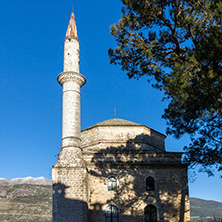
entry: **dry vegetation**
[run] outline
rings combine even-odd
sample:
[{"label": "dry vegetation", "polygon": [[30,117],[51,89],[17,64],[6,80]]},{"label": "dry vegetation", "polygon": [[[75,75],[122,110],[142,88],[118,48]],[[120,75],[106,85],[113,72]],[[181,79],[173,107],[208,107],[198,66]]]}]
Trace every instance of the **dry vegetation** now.
[{"label": "dry vegetation", "polygon": [[47,222],[51,221],[52,205],[52,191],[51,186],[37,185],[33,185],[24,184],[20,185],[0,186],[0,222],[18,222]]}]

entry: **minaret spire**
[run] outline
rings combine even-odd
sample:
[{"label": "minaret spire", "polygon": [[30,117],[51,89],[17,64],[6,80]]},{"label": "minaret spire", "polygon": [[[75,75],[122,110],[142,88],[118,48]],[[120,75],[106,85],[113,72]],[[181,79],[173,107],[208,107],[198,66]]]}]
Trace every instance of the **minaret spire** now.
[{"label": "minaret spire", "polygon": [[65,40],[68,39],[74,39],[78,41],[78,37],[76,23],[74,14],[72,11],[68,26],[65,38]]}]

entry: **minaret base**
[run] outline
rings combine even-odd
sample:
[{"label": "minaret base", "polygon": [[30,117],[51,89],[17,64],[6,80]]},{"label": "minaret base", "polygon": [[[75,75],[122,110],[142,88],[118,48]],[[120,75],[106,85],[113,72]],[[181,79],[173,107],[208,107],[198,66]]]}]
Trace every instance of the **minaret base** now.
[{"label": "minaret base", "polygon": [[87,177],[86,168],[72,167],[55,167],[52,169],[53,179],[53,222],[87,222],[87,211],[88,207],[87,202],[87,194],[86,190],[87,184]]}]

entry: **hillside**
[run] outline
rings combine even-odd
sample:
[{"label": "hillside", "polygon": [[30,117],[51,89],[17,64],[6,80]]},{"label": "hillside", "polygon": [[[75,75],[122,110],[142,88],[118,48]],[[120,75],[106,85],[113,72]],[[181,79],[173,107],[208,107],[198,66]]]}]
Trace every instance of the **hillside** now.
[{"label": "hillside", "polygon": [[200,221],[197,219],[201,218],[205,219],[208,217],[212,217],[221,218],[222,221],[222,203],[220,202],[209,200],[205,200],[197,198],[190,198],[191,214],[191,221],[193,222]]},{"label": "hillside", "polygon": [[18,178],[11,180],[4,179],[0,178],[0,222],[45,222],[51,222],[52,202],[52,194],[51,181],[44,178],[35,178],[29,177],[27,178]]},{"label": "hillside", "polygon": [[[29,178],[18,178],[11,180],[4,179],[0,178],[0,222],[51,222],[52,218],[52,192],[51,181],[42,177],[38,178],[27,177]],[[213,216],[222,218],[222,202],[210,201],[197,198],[190,198],[191,208],[191,222],[199,222],[202,217],[202,221],[209,221],[209,217],[213,217]]]}]

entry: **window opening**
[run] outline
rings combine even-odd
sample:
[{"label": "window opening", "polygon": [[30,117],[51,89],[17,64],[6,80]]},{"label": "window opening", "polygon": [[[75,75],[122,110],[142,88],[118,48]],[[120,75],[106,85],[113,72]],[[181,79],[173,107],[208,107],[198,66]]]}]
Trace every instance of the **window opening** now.
[{"label": "window opening", "polygon": [[116,190],[117,188],[117,180],[115,176],[110,176],[108,179],[107,183],[108,187],[108,191]]},{"label": "window opening", "polygon": [[145,215],[145,222],[157,222],[157,210],[155,206],[153,205],[147,205],[145,208],[145,213],[144,211]]},{"label": "window opening", "polygon": [[116,222],[120,221],[118,219],[118,208],[116,206],[110,205],[108,207],[107,205],[105,216],[105,222]]},{"label": "window opening", "polygon": [[154,179],[153,177],[147,177],[146,180],[146,190],[149,191],[154,191],[155,190],[155,186]]}]

